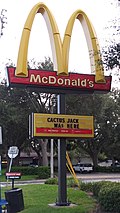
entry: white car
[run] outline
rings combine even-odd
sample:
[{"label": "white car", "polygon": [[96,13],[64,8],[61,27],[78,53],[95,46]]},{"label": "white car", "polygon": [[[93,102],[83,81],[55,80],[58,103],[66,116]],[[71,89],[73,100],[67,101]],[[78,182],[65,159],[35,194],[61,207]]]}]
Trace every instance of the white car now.
[{"label": "white car", "polygon": [[88,172],[92,172],[93,171],[93,167],[92,164],[86,163],[79,163],[73,166],[75,172],[81,172],[79,173]]}]

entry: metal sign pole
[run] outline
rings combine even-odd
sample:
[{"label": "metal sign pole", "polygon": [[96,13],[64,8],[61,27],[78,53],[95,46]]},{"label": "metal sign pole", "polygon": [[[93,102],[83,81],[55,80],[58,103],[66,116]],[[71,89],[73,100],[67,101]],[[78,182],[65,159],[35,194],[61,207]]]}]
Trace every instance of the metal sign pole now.
[{"label": "metal sign pole", "polygon": [[[58,200],[56,204],[56,205],[61,206],[66,206],[68,205],[67,200],[67,195],[66,178],[66,139],[64,138],[60,139],[58,139]],[[57,106],[58,104],[58,110],[57,108],[58,114],[65,114],[65,94],[60,94],[57,99],[58,101]]]},{"label": "metal sign pole", "polygon": [[[0,176],[1,174],[1,155],[0,157]],[[0,184],[0,203],[1,201],[1,182]],[[0,204],[0,213],[2,213],[2,206]]]},{"label": "metal sign pole", "polygon": [[54,164],[53,166],[54,162],[53,159],[54,161],[53,156],[53,139],[51,139],[51,157],[50,162],[51,174],[51,178],[55,177],[54,176]]},{"label": "metal sign pole", "polygon": [[[2,144],[2,127],[0,125],[0,147]],[[1,150],[0,151],[0,176],[1,174]],[[0,185],[0,203],[2,201],[1,198],[1,182]],[[0,213],[2,213],[2,206],[0,204]],[[1,149],[1,146],[0,148]]]},{"label": "metal sign pole", "polygon": [[8,170],[10,173],[11,169],[11,168],[13,160],[13,156],[12,156],[10,161],[9,170]]}]

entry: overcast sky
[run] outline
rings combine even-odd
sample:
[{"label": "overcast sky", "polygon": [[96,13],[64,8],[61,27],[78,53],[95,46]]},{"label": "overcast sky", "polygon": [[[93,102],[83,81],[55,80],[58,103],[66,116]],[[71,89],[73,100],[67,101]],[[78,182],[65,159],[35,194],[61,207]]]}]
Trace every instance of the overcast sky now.
[{"label": "overcast sky", "polygon": [[[109,25],[109,21],[116,16],[117,9],[116,11],[115,3],[111,4],[112,0],[77,0],[43,0],[42,2],[46,4],[51,11],[55,18],[62,38],[63,38],[64,33],[68,20],[73,12],[78,9],[83,10],[87,15],[91,21],[96,31],[101,48],[104,45],[106,39],[111,36],[109,32],[108,36],[108,30],[105,30],[105,27]],[[39,2],[35,0],[0,0],[0,10],[5,9],[7,10],[6,14],[7,18],[7,24],[3,35],[0,39],[0,70],[4,76],[5,63],[10,59],[16,64],[20,40],[24,24],[29,13],[33,6]],[[90,73],[90,68],[88,52],[87,46],[81,25],[76,20],[73,32],[71,42],[69,64],[69,71],[75,71],[81,73]],[[32,28],[29,46],[28,56],[28,60],[34,58],[38,61],[43,61],[45,56],[46,57],[50,56],[52,60],[52,54],[48,35],[46,26],[42,17],[40,14],[36,15],[34,23]]]}]

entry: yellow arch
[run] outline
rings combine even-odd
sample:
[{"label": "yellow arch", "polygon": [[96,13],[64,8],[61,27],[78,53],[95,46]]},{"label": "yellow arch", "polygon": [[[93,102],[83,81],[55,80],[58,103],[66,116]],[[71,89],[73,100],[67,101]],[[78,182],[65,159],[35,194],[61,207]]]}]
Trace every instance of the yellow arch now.
[{"label": "yellow arch", "polygon": [[81,23],[83,28],[87,43],[89,51],[92,50],[93,54],[93,57],[90,58],[91,64],[91,68],[93,67],[92,73],[93,72],[97,73],[96,74],[95,79],[96,82],[105,82],[103,67],[101,63],[100,49],[99,46],[96,34],[94,29],[90,21],[85,13],[81,10],[78,10],[73,13],[68,22],[65,33],[63,43],[63,54],[64,68],[67,72],[68,68],[69,52],[70,46],[71,36],[75,19],[78,19]]},{"label": "yellow arch", "polygon": [[88,49],[93,51],[93,56],[91,60],[91,64],[94,65],[96,76],[95,78],[96,82],[105,82],[104,71],[103,73],[103,68],[100,62],[101,62],[100,51],[96,35],[92,25],[89,20],[87,16],[83,11],[79,10],[75,11],[70,18],[67,25],[64,37],[63,44],[62,43],[58,28],[55,20],[52,14],[45,4],[41,3],[37,3],[32,9],[29,14],[23,29],[20,45],[19,50],[17,63],[16,72],[16,76],[26,77],[28,76],[27,63],[28,46],[31,29],[34,19],[34,18],[37,13],[41,13],[43,16],[45,20],[47,26],[51,44],[53,57],[54,66],[54,70],[57,70],[58,75],[68,75],[68,65],[69,53],[71,36],[73,27],[75,20],[75,19],[79,19],[82,25],[86,38],[88,46]]},{"label": "yellow arch", "polygon": [[[54,63],[54,69],[60,71],[58,72],[65,70],[63,69],[62,58],[62,44],[60,36],[56,22],[52,14],[48,8],[47,7],[47,6],[42,3],[37,3],[32,9],[29,14],[25,24],[24,27],[22,34],[19,50],[18,55],[17,65],[16,72],[16,76],[19,76],[24,77],[28,76],[27,63],[28,46],[31,29],[34,19],[34,18],[37,13],[41,13],[43,16],[45,20],[47,26],[50,39],[51,43],[52,50]],[[64,72],[63,73],[64,75]]]}]

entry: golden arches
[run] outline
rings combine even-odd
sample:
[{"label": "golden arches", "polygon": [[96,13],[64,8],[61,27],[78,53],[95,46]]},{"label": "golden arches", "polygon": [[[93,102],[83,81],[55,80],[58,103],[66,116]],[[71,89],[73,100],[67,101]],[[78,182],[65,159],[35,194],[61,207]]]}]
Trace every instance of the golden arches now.
[{"label": "golden arches", "polygon": [[64,68],[67,72],[68,68],[69,50],[70,46],[71,36],[75,19],[78,19],[81,23],[83,28],[87,43],[89,51],[92,50],[92,54],[93,54],[91,58],[90,57],[91,65],[91,66],[94,70],[91,71],[96,73],[95,80],[97,82],[105,82],[103,67],[101,63],[100,49],[99,46],[96,34],[94,29],[90,21],[85,13],[81,10],[76,10],[71,16],[68,22],[65,33],[63,43],[63,52]]},{"label": "golden arches", "polygon": [[19,76],[24,77],[28,76],[27,63],[28,46],[31,29],[34,19],[34,18],[37,13],[41,13],[42,14],[44,18],[48,29],[49,35],[51,42],[52,51],[53,55],[54,62],[54,66],[56,70],[63,71],[62,56],[62,44],[60,36],[56,22],[52,14],[48,8],[43,3],[39,3],[33,7],[29,14],[25,24],[24,27],[22,34],[19,50],[17,64],[16,72],[16,76]]},{"label": "golden arches", "polygon": [[19,76],[24,77],[28,76],[27,65],[27,61],[28,45],[31,28],[35,17],[36,13],[41,13],[43,16],[45,20],[47,26],[50,39],[51,43],[53,57],[54,65],[54,69],[57,70],[58,75],[68,75],[68,65],[69,53],[71,36],[73,27],[75,20],[75,19],[79,19],[82,25],[85,34],[88,47],[89,50],[92,50],[93,54],[93,56],[91,59],[91,64],[93,65],[95,72],[96,76],[95,78],[96,82],[105,82],[104,74],[102,65],[101,64],[100,50],[99,47],[96,35],[92,25],[89,20],[87,16],[83,11],[79,10],[75,11],[70,18],[67,25],[63,41],[63,45],[62,43],[58,28],[55,20],[52,14],[45,4],[41,3],[38,3],[38,4],[34,6],[29,14],[24,27],[22,35],[19,49],[17,65],[16,72],[16,76]]}]

